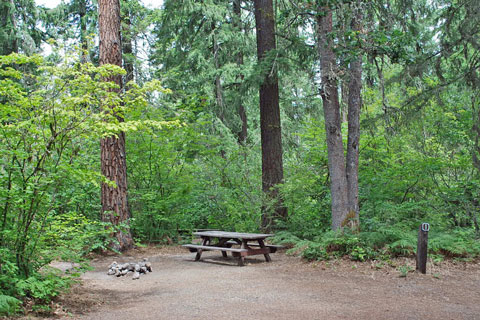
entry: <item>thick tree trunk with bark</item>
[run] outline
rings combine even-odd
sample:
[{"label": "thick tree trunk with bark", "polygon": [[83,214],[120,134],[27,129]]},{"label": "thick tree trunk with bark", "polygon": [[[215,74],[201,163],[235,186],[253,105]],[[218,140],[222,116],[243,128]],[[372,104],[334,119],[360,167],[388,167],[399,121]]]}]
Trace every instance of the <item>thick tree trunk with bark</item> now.
[{"label": "thick tree trunk with bark", "polygon": [[[241,90],[240,90],[242,86],[241,82],[243,82],[244,76],[243,74],[239,74],[237,77],[238,104],[238,114],[240,118],[241,122],[241,128],[238,132],[237,138],[239,144],[244,145],[246,144],[247,134],[248,136],[247,117],[246,110],[244,106],[242,101]],[[241,0],[233,0],[233,9],[234,13],[233,22],[235,30],[240,33],[242,32],[241,7]],[[237,66],[243,66],[244,62],[243,52],[238,52],[236,59]]]},{"label": "thick tree trunk with bark", "polygon": [[[358,225],[359,219],[359,205],[358,196],[359,188],[358,177],[359,155],[360,127],[360,111],[362,102],[361,99],[362,77],[362,55],[360,54],[350,63],[349,74],[348,116],[348,135],[347,150],[346,169],[348,189],[349,213],[354,212],[356,225]],[[352,30],[361,32],[361,24],[362,18],[360,8],[356,8],[354,16],[352,20]]]},{"label": "thick tree trunk with bark", "polygon": [[329,35],[332,31],[332,10],[326,7],[322,7],[317,18],[318,47],[320,59],[321,71],[321,82],[322,84],[321,93],[323,104],[325,122],[328,156],[328,163],[331,183],[332,229],[335,230],[343,227],[347,218],[349,210],[347,191],[347,182],[343,144],[342,138],[340,109],[338,89],[336,58],[333,48],[333,41]]},{"label": "thick tree trunk with bark", "polygon": [[[338,95],[338,74],[336,62],[337,58],[334,51],[334,43],[331,36],[332,28],[332,10],[327,7],[320,7],[317,19],[318,48],[320,57],[322,86],[321,91],[324,111],[327,142],[329,170],[331,183],[332,215],[332,230],[348,227],[358,231],[359,223],[358,178],[360,128],[361,91],[362,85],[362,55],[360,54],[350,63],[348,83],[348,112],[347,116],[348,124],[347,156],[345,161],[341,127],[340,105]],[[362,23],[361,8],[362,0],[357,0],[351,24],[352,30],[360,32]]]},{"label": "thick tree trunk with bark", "polygon": [[[129,218],[130,218],[127,200],[127,180],[126,165],[125,142],[125,135],[122,131],[117,137],[114,136],[101,139],[101,173],[109,180],[115,182],[116,186],[110,186],[106,183],[102,183],[101,191],[102,213],[102,219],[107,222],[111,222],[115,227],[125,223],[127,228],[122,231],[116,230],[114,235],[118,243],[111,245],[118,250],[125,250],[133,246],[133,241],[132,237],[128,228]],[[120,7],[119,0],[98,0],[99,11],[100,65],[107,64],[122,66],[122,61],[120,26]],[[122,83],[122,79],[121,74],[103,79],[106,81],[114,81],[121,89]],[[120,117],[119,121],[124,121]]]},{"label": "thick tree trunk with bark", "polygon": [[287,210],[284,206],[276,185],[283,182],[283,171],[282,148],[281,125],[279,103],[279,94],[277,72],[272,59],[267,54],[276,49],[275,38],[275,24],[273,6],[272,0],[255,0],[255,13],[257,44],[257,52],[259,63],[264,70],[265,75],[263,82],[260,87],[260,115],[262,158],[262,188],[268,199],[273,204],[274,210],[274,217],[271,217],[265,209],[262,211],[262,227],[267,230],[271,228],[273,224],[273,218],[285,218],[287,214]]}]

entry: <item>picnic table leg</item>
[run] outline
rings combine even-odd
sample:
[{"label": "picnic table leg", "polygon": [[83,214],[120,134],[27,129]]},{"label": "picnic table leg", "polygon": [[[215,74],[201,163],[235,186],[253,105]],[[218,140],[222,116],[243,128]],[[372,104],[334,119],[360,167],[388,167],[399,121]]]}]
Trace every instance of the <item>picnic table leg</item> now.
[{"label": "picnic table leg", "polygon": [[[238,265],[240,266],[244,266],[244,263],[245,259],[241,254],[241,252],[238,259]],[[245,249],[247,248],[247,244],[246,240],[242,240],[241,247],[241,249]]]},{"label": "picnic table leg", "polygon": [[[202,249],[198,249],[197,252],[195,259],[195,261],[196,261],[200,260],[202,253],[203,250]],[[202,245],[205,246],[209,244],[210,242],[210,238],[208,237],[204,237],[203,240]]]},{"label": "picnic table leg", "polygon": [[[225,243],[229,240],[227,239],[223,239],[219,241],[218,246],[221,247],[226,246]],[[220,251],[222,252],[222,256],[225,258],[227,258],[227,252],[225,251]],[[230,246],[231,248],[231,245]]]},{"label": "picnic table leg", "polygon": [[[266,248],[266,247],[263,240],[262,239],[258,239],[258,242],[260,246],[261,249]],[[267,262],[271,262],[271,259],[268,253],[265,253],[264,256]]]}]

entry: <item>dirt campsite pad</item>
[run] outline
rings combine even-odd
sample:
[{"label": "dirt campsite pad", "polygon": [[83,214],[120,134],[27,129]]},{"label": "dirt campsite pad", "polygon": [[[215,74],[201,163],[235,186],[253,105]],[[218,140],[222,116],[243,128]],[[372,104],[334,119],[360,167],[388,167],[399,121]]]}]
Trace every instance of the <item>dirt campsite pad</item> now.
[{"label": "dirt campsite pad", "polygon": [[[234,259],[224,260],[218,252],[205,252],[201,262],[194,262],[194,254],[178,247],[137,249],[118,257],[102,257],[92,260],[92,266],[96,269],[85,274],[81,285],[76,286],[71,293],[63,296],[58,303],[61,307],[54,319],[130,320],[137,319],[305,319],[480,319],[480,263],[446,262],[439,266],[430,266],[426,276],[409,271],[406,277],[401,277],[400,269],[380,263],[356,263],[345,260],[312,263],[278,252],[272,256],[273,261],[269,264],[260,258],[246,260],[246,266],[238,268]],[[138,259],[146,257],[152,262],[153,271],[134,281],[128,276],[117,278],[106,274],[108,265],[114,260],[125,262]],[[394,261],[405,271],[414,266],[412,259]]]}]

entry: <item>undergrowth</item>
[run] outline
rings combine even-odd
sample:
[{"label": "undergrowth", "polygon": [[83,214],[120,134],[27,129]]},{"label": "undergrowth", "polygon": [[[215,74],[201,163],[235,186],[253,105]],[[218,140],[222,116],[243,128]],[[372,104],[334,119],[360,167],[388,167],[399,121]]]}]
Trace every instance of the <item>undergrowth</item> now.
[{"label": "undergrowth", "polygon": [[[393,227],[380,228],[376,231],[366,231],[358,233],[353,233],[347,230],[340,232],[328,231],[308,239],[301,239],[293,233],[286,231],[278,232],[274,238],[275,242],[291,248],[286,253],[297,254],[308,260],[328,260],[334,258],[347,257],[353,261],[380,260],[385,260],[395,257],[411,257],[415,255],[417,242],[417,232],[393,226]],[[455,230],[430,232],[428,252],[436,259],[452,258],[471,259],[480,256],[480,241],[476,239],[474,230],[454,229]]]},{"label": "undergrowth", "polygon": [[14,314],[18,312],[20,307],[21,301],[13,297],[6,295],[0,294],[0,315],[5,315],[9,316]]}]

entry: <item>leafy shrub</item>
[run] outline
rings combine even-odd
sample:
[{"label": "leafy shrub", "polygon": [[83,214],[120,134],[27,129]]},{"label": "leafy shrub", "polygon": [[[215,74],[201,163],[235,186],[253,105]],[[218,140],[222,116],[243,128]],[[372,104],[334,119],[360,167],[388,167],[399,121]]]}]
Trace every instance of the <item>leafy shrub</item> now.
[{"label": "leafy shrub", "polygon": [[35,299],[37,303],[44,304],[49,302],[72,284],[73,278],[68,276],[61,276],[58,271],[50,270],[48,272],[35,274],[26,279],[20,279],[16,284],[16,288],[19,295],[25,297],[29,297]]},{"label": "leafy shrub", "polygon": [[442,255],[446,257],[475,257],[480,255],[480,242],[475,237],[473,230],[467,230],[458,228],[450,231],[451,232],[440,232],[432,234],[429,240],[429,251],[435,254]]},{"label": "leafy shrub", "polygon": [[[73,211],[53,216],[48,219],[49,225],[49,229],[40,236],[40,240],[44,241],[48,247],[49,255],[53,258],[60,258],[65,261],[71,261],[80,262],[82,257],[88,253],[99,250],[108,250],[108,245],[112,240],[110,237],[112,230],[117,227],[105,222],[101,222],[89,219],[83,215],[76,212]],[[122,226],[118,226],[120,229]]]},{"label": "leafy shrub", "polygon": [[416,241],[414,237],[409,237],[407,233],[406,238],[400,239],[392,243],[387,246],[390,253],[394,256],[410,256],[414,254],[416,250]]},{"label": "leafy shrub", "polygon": [[374,250],[366,245],[358,236],[358,235],[346,233],[339,233],[330,231],[321,236],[317,236],[313,241],[307,240],[302,240],[288,232],[282,232],[276,235],[274,241],[281,244],[286,244],[293,245],[293,248],[288,252],[295,253],[300,253],[305,258],[309,260],[327,260],[333,257],[349,256],[351,260],[358,261],[364,261],[372,258],[377,254]]},{"label": "leafy shrub", "polygon": [[272,240],[276,243],[289,247],[294,247],[299,241],[300,243],[300,238],[288,231],[279,231],[281,232],[277,232]]},{"label": "leafy shrub", "polygon": [[[98,188],[103,178],[100,173],[97,156],[99,138],[126,131],[147,127],[159,127],[171,124],[157,121],[125,121],[120,124],[112,112],[106,112],[107,106],[118,105],[115,114],[146,106],[146,87],[141,89],[136,86],[124,94],[120,95],[111,90],[112,84],[98,80],[112,74],[123,74],[121,68],[108,65],[97,67],[90,63],[79,63],[67,56],[59,66],[54,66],[38,55],[28,56],[13,54],[0,57],[0,125],[2,132],[0,139],[0,201],[3,207],[0,228],[0,294],[18,298],[30,297],[41,303],[47,302],[70,284],[71,278],[45,270],[49,263],[56,259],[78,262],[84,254],[92,250],[106,248],[112,228],[108,232],[105,224],[97,222],[99,209]],[[148,86],[149,92],[160,86],[154,82]]]},{"label": "leafy shrub", "polygon": [[302,252],[302,257],[303,257],[308,260],[326,260],[330,259],[330,255],[329,254],[321,243],[317,243],[312,241],[308,241],[308,242],[304,244],[308,245],[305,248]]},{"label": "leafy shrub", "polygon": [[368,247],[363,248],[365,247],[355,246],[350,252],[349,256],[351,260],[356,261],[360,261],[362,262],[373,256],[374,256],[374,252]]},{"label": "leafy shrub", "polygon": [[20,307],[21,301],[11,296],[5,295],[4,295],[0,293],[0,316],[3,315],[7,316],[12,315],[18,312]]},{"label": "leafy shrub", "polygon": [[[273,240],[277,243],[292,246],[290,253],[296,253],[309,260],[326,260],[336,257],[348,256],[352,261],[364,261],[372,259],[385,259],[402,256],[409,257],[415,255],[417,243],[417,231],[408,231],[401,226],[392,226],[387,228],[378,228],[378,231],[368,231],[355,234],[348,231],[338,232],[329,231],[317,236],[312,240],[303,240],[288,231],[279,232]],[[476,257],[480,255],[480,243],[476,238],[473,230],[458,229],[450,232],[431,232],[429,243],[429,252],[434,256],[436,260],[440,260],[444,257]]]}]

